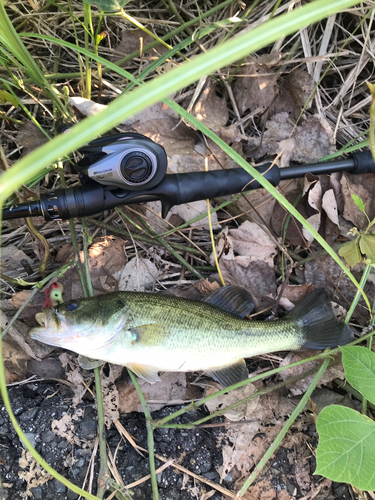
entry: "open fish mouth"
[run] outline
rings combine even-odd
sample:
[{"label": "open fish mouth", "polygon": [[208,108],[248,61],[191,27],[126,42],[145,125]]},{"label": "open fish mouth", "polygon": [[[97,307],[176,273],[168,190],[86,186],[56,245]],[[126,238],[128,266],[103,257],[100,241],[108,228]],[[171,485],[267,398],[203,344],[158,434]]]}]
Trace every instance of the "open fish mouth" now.
[{"label": "open fish mouth", "polygon": [[63,332],[61,328],[61,322],[56,312],[53,308],[44,308],[42,313],[37,313],[35,317],[40,326],[31,329],[29,333],[31,338],[40,341],[49,345],[58,346],[63,346],[64,337]]}]

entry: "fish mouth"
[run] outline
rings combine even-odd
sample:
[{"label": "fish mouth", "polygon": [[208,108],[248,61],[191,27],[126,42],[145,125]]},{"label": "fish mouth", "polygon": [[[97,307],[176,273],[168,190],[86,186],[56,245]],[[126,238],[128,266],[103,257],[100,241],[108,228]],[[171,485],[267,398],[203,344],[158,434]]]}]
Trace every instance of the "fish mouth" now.
[{"label": "fish mouth", "polygon": [[31,338],[42,342],[46,344],[58,347],[63,346],[65,338],[63,331],[62,326],[61,318],[59,318],[60,314],[52,308],[44,308],[42,313],[37,313],[36,319],[41,326],[32,328],[29,332]]}]

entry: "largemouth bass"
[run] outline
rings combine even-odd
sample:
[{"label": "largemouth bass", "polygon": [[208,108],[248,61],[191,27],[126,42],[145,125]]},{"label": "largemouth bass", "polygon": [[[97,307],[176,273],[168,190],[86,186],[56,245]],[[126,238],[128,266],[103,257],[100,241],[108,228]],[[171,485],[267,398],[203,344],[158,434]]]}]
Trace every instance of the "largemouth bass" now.
[{"label": "largemouth bass", "polygon": [[252,321],[243,318],[253,310],[254,303],[250,294],[242,287],[233,286],[220,288],[200,301],[148,293],[132,292],[114,292],[86,299],[72,300],[44,310],[44,326],[31,329],[31,337],[47,344],[65,348],[87,357],[126,366],[140,377],[151,383],[158,381],[158,371],[186,372],[191,371],[205,371],[225,387],[249,377],[244,358],[282,350],[296,350],[303,347],[317,349],[333,348],[350,342],[353,338],[353,333],[347,325],[338,321],[333,312],[327,293],[322,288],[312,292],[283,319],[272,321]]}]

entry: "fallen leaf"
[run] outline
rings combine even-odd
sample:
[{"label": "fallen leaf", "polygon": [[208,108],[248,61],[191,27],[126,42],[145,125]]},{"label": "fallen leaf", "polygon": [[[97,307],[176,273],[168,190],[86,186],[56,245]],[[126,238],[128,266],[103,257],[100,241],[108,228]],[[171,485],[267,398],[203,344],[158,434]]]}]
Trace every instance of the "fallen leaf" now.
[{"label": "fallen leaf", "polygon": [[144,291],[152,288],[159,276],[159,271],[153,262],[148,259],[136,256],[127,263],[123,269],[119,278],[118,287],[120,291]]},{"label": "fallen leaf", "polygon": [[[249,397],[257,391],[256,387],[252,384],[247,384],[246,386],[233,390],[228,393],[219,396],[206,402],[206,406],[211,414],[218,410],[221,410],[233,404],[242,399]],[[232,421],[249,420],[258,406],[258,398],[255,398],[225,412],[224,416]],[[210,385],[206,387],[206,392],[205,396],[209,396],[217,392],[223,388],[214,382],[210,382]]]},{"label": "fallen leaf", "polygon": [[271,267],[273,267],[273,260],[277,253],[277,247],[274,241],[264,230],[260,225],[247,221],[245,221],[238,229],[231,229],[228,231],[232,241],[233,251],[239,256],[245,256],[251,260],[260,260],[266,263]]},{"label": "fallen leaf", "polygon": [[29,497],[34,497],[34,493],[30,490],[40,486],[53,479],[53,478],[34,458],[31,453],[27,450],[23,449],[21,457],[19,459],[19,464],[20,468],[24,470],[18,472],[18,476],[23,479],[26,483],[26,495]]},{"label": "fallen leaf", "polygon": [[[212,78],[208,78],[203,90],[200,95],[197,101],[192,108],[191,113],[196,119],[200,121],[224,140],[231,142],[237,142],[244,138],[240,133],[237,126],[227,127],[225,126],[229,119],[229,112],[226,99],[223,97],[219,97],[216,92],[216,86]],[[187,124],[191,127],[193,125]]]},{"label": "fallen leaf", "polygon": [[20,127],[18,134],[17,140],[23,148],[22,156],[25,156],[32,151],[48,141],[48,138],[33,122],[29,121]]},{"label": "fallen leaf", "polygon": [[3,339],[2,344],[3,360],[5,372],[5,380],[6,384],[9,384],[22,381],[26,379],[27,366],[27,362],[29,357],[16,343],[11,341],[11,339]]},{"label": "fallen leaf", "polygon": [[274,100],[278,86],[276,82],[276,77],[273,71],[268,68],[266,64],[262,64],[262,59],[256,60],[251,56],[249,56],[239,70],[239,75],[232,86],[234,96],[241,116],[246,110],[253,111],[260,108],[262,114],[266,111]]},{"label": "fallen leaf", "polygon": [[28,264],[33,265],[33,260],[25,254],[22,250],[18,249],[15,245],[10,245],[2,248],[1,255],[1,263],[2,269],[5,274],[10,271],[15,270],[13,271],[20,270],[25,271],[21,264],[21,260],[26,260]]},{"label": "fallen leaf", "polygon": [[[39,361],[51,353],[55,348],[39,342],[31,338],[28,333],[29,329],[23,322],[16,320],[10,328],[4,338],[5,341],[12,345],[17,346],[17,350],[21,353],[25,353],[28,359],[34,359]],[[0,328],[3,330],[8,324],[10,320],[4,312],[0,311]]]},{"label": "fallen leaf", "polygon": [[80,439],[76,434],[76,423],[83,415],[83,409],[78,409],[76,408],[73,414],[65,413],[60,420],[53,419],[51,425],[51,429],[54,433],[60,437],[64,438],[73,445],[80,445],[81,443]]},{"label": "fallen leaf", "polygon": [[373,194],[375,190],[375,182],[373,174],[365,174],[356,176],[344,173],[341,178],[342,195],[344,200],[344,206],[343,217],[347,220],[353,223],[355,227],[362,231],[366,229],[368,224],[366,216],[358,207],[353,200],[352,195],[357,195],[364,203],[368,217],[371,221],[375,216],[375,202]]},{"label": "fallen leaf", "polygon": [[335,146],[331,143],[333,134],[329,129],[327,125],[318,115],[310,116],[304,120],[294,129],[294,124],[287,113],[284,112],[273,115],[266,123],[266,129],[263,135],[262,143],[260,137],[251,137],[248,142],[247,149],[244,151],[250,156],[259,159],[267,155],[273,155],[280,154],[280,168],[285,167],[292,161],[303,163],[313,163],[323,156],[329,155],[335,151]]},{"label": "fallen leaf", "polygon": [[77,356],[66,353],[68,352],[63,352],[58,356],[65,371],[65,376],[68,381],[72,383],[71,387],[74,394],[72,401],[72,406],[77,406],[81,401],[87,390],[87,388],[91,383],[94,377],[93,372],[94,371],[82,370],[79,365]]},{"label": "fallen leaf", "polygon": [[[311,361],[283,371],[279,373],[280,377],[284,380],[302,374],[302,373],[321,366],[320,361]],[[343,380],[345,377],[344,369],[339,363],[335,365],[329,366],[320,380],[317,387],[321,387],[322,385],[326,385],[334,379],[338,378]],[[305,393],[311,384],[315,374],[309,376],[288,386],[289,391],[295,396]],[[309,351],[302,353],[289,353],[280,364],[281,367],[307,358],[308,357],[316,354],[316,351],[309,350]]]},{"label": "fallen leaf", "polygon": [[11,299],[12,303],[16,309],[19,309],[29,297],[32,292],[27,290],[23,290],[14,294],[13,294]]},{"label": "fallen leaf", "polygon": [[[229,230],[227,235],[226,231],[221,231],[216,250],[219,260],[219,265],[226,284],[239,285],[243,286],[251,293],[256,296],[263,295],[274,295],[276,291],[276,286],[275,275],[273,267],[273,258],[277,252],[277,248],[275,244],[263,229],[256,224],[246,221],[237,229]],[[210,259],[211,264],[214,265],[214,259],[212,253]]]},{"label": "fallen leaf", "polygon": [[[113,52],[109,59],[113,62],[115,62],[134,52],[138,50],[154,41],[152,37],[139,28],[140,29],[125,29],[122,33],[121,41],[113,50]],[[164,53],[169,50],[163,46],[156,47],[160,55]],[[152,50],[142,54],[147,57],[153,54],[157,54],[158,53]]]},{"label": "fallen leaf", "polygon": [[[185,400],[186,392],[186,374],[182,372],[165,372],[159,374],[161,381],[155,384],[151,384],[141,379],[137,379],[143,393],[150,411],[155,411],[162,408],[167,405],[180,404]],[[119,414],[130,413],[134,411],[143,412],[138,395],[133,384],[129,384],[123,380],[117,381],[117,386],[119,397]]]},{"label": "fallen leaf", "polygon": [[324,194],[322,198],[322,207],[325,212],[330,220],[336,225],[339,226],[338,210],[336,198],[335,194],[333,189],[328,189]]}]

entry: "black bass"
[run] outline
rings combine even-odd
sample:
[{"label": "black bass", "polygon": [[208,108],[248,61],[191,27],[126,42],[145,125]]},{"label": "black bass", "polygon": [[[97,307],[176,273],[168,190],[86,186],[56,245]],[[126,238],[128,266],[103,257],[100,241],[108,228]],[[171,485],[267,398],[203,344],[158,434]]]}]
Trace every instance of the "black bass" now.
[{"label": "black bass", "polygon": [[317,349],[332,348],[346,344],[353,339],[353,333],[347,325],[338,321],[333,312],[327,293],[322,288],[312,292],[284,318],[276,321],[251,321],[243,318],[255,307],[251,295],[241,287],[231,286],[218,289],[200,301],[150,293],[130,292],[114,292],[86,299],[72,300],[44,310],[44,326],[30,330],[31,337],[47,344],[65,348],[87,357],[126,366],[139,376],[151,383],[158,381],[158,371],[184,372],[191,371],[205,371],[225,387],[247,378],[248,374],[244,359],[256,355],[285,350],[295,350],[303,347]]}]

